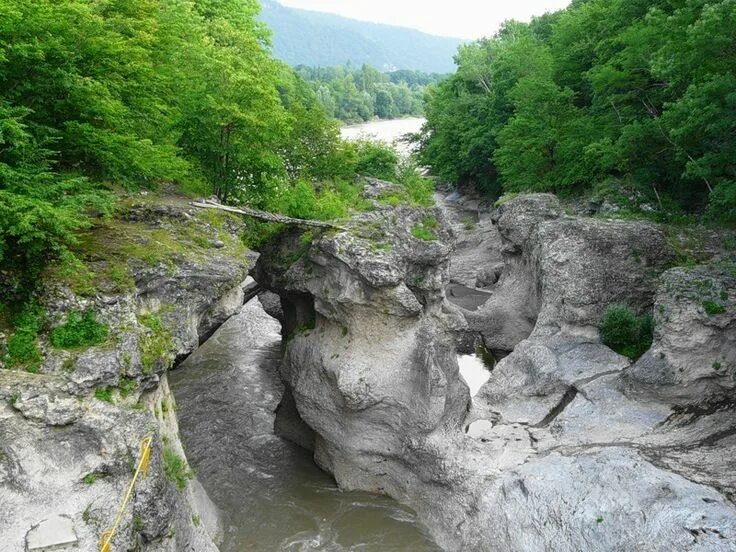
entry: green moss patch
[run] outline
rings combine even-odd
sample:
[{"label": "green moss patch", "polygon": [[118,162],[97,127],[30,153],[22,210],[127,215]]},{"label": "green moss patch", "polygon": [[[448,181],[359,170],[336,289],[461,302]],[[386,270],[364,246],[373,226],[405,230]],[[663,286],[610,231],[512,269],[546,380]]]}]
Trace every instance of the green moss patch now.
[{"label": "green moss patch", "polygon": [[162,367],[166,369],[170,368],[174,360],[174,356],[173,351],[174,347],[172,335],[165,327],[160,317],[155,314],[143,314],[138,317],[139,322],[144,326],[150,330],[150,332],[143,334],[139,337],[139,350],[144,373],[149,375],[154,373],[158,367]]}]

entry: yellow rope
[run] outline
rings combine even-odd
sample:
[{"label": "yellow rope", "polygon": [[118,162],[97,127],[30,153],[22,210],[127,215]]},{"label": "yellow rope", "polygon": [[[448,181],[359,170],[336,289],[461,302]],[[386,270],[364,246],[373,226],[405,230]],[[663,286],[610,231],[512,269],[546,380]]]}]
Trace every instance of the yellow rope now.
[{"label": "yellow rope", "polygon": [[152,437],[148,436],[143,439],[140,448],[140,459],[117,516],[111,528],[103,533],[101,537],[100,552],[110,552],[112,541],[129,502],[139,475],[146,477],[149,465],[152,447]]}]

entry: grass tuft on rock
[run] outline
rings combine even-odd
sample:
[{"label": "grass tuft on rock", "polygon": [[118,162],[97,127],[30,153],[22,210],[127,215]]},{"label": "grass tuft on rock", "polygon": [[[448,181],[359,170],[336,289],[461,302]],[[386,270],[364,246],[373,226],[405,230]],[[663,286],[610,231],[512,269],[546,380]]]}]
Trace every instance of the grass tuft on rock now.
[{"label": "grass tuft on rock", "polygon": [[178,490],[186,489],[187,481],[193,478],[194,474],[189,468],[185,459],[181,457],[169,448],[165,448],[163,452],[164,470],[166,477],[175,484]]},{"label": "grass tuft on rock", "polygon": [[637,316],[627,306],[610,306],[606,312],[601,323],[600,332],[602,342],[616,352],[633,360],[639,359],[651,346],[653,338],[653,323],[652,316],[648,314]]},{"label": "grass tuft on rock", "polygon": [[66,323],[52,330],[50,336],[50,340],[53,346],[60,349],[73,349],[83,347],[90,347],[104,343],[107,339],[109,331],[107,326],[98,322],[94,313],[90,311],[83,314],[75,311],[70,313]]},{"label": "grass tuft on rock", "polygon": [[160,317],[154,314],[143,314],[138,317],[139,322],[151,331],[141,335],[139,339],[139,350],[144,373],[150,375],[154,373],[158,367],[162,367],[166,369],[170,368],[174,360],[174,347],[172,335],[165,327]]},{"label": "grass tuft on rock", "polygon": [[110,387],[100,387],[96,389],[94,394],[96,399],[104,402],[113,403],[112,395],[113,389]]},{"label": "grass tuft on rock", "polygon": [[706,314],[709,316],[714,316],[720,314],[726,313],[726,307],[714,301],[707,300],[702,303]]},{"label": "grass tuft on rock", "polygon": [[411,234],[414,238],[425,241],[432,241],[437,240],[437,236],[436,232],[439,227],[439,222],[433,217],[425,217],[421,224],[416,225],[411,228]]}]

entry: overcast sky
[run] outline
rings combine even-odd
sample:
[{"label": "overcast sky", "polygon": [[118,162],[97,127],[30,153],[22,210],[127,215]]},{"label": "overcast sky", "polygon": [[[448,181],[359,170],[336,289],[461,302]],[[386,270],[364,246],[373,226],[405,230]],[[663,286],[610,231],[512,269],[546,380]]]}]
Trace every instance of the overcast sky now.
[{"label": "overcast sky", "polygon": [[473,39],[492,35],[503,21],[510,19],[528,21],[532,15],[540,15],[547,11],[553,11],[567,6],[571,0],[277,0],[282,4],[293,7],[334,13],[361,20],[396,25],[413,28],[436,35]]}]

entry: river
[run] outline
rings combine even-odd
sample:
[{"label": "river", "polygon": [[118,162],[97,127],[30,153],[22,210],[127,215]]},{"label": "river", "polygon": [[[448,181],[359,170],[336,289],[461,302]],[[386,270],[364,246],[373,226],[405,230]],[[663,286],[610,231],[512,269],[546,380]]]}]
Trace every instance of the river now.
[{"label": "river", "polygon": [[354,125],[343,126],[341,130],[342,137],[349,140],[353,140],[361,138],[368,138],[387,142],[388,143],[395,144],[397,149],[404,155],[408,155],[411,151],[410,145],[400,139],[407,134],[420,132],[419,131],[426,120],[422,118],[403,118],[405,119],[383,120]]},{"label": "river", "polygon": [[277,374],[282,351],[279,323],[266,313],[255,298],[175,370],[169,376],[177,407],[181,436],[191,465],[213,501],[223,513],[225,530],[221,552],[319,551],[392,552],[427,552],[440,550],[429,539],[411,511],[388,498],[360,492],[340,492],[332,478],[316,467],[310,453],[273,434],[274,413],[283,389]]}]

